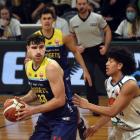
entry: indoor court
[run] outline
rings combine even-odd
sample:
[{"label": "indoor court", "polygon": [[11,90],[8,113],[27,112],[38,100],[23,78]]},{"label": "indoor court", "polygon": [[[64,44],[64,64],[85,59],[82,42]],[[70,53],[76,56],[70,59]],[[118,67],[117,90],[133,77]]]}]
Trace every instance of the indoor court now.
[{"label": "indoor court", "polygon": [[[3,113],[3,102],[8,98],[12,98],[12,96],[0,95],[0,140],[28,140],[29,136],[31,135],[33,130],[33,126],[34,126],[38,117],[38,115],[33,115],[32,117],[28,118],[25,120],[19,122],[13,123],[15,122],[10,122],[6,120],[5,119],[3,116],[2,111]],[[98,117],[92,116],[91,112],[87,110],[81,109],[80,110],[80,111],[82,115],[85,119],[87,123],[88,124],[90,125],[95,123],[101,117]],[[94,136],[87,139],[88,140],[107,140],[107,125],[106,125],[100,129]],[[106,105],[107,101],[107,97],[103,96],[101,96],[100,99],[100,104],[102,105]],[[77,140],[81,140],[78,137],[77,135]]]}]

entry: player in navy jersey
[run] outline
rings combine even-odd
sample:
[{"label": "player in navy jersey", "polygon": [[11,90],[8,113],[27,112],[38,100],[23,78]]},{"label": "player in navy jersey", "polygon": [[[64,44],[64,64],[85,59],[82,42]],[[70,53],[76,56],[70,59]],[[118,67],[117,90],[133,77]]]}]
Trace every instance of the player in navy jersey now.
[{"label": "player in navy jersey", "polygon": [[[81,55],[77,49],[75,45],[74,41],[71,35],[64,35],[61,30],[57,29],[53,27],[54,17],[53,12],[49,9],[44,9],[41,14],[40,20],[41,22],[42,27],[41,30],[36,31],[34,34],[38,34],[44,36],[45,38],[46,56],[53,59],[57,61],[64,71],[64,78],[65,86],[67,91],[66,92],[68,100],[71,100],[73,95],[73,92],[71,88],[70,73],[70,68],[68,62],[68,50],[70,50],[73,54],[75,58],[82,68],[83,70],[83,74],[84,80],[88,82],[89,86],[93,85],[92,84],[90,76],[88,71],[86,67],[83,59]],[[82,135],[85,128],[84,121],[81,119],[79,119],[78,127],[80,131],[80,136],[82,140],[84,139]]]},{"label": "player in navy jersey", "polygon": [[111,129],[109,129],[108,138],[110,140],[139,140],[140,138],[140,90],[136,80],[131,74],[135,71],[135,61],[133,56],[130,52],[123,48],[114,48],[109,51],[108,56],[108,60],[106,64],[106,73],[109,77],[105,82],[107,94],[109,99],[108,102],[108,107],[104,106],[100,106],[93,104],[89,103],[87,100],[82,98],[77,95],[74,96],[73,101],[75,104],[83,108],[86,108],[93,111],[103,115],[99,121],[95,124],[89,128],[87,130],[85,134],[88,138],[88,136],[92,136],[96,131],[109,121],[111,120],[112,124]]},{"label": "player in navy jersey", "polygon": [[[45,57],[45,49],[46,51],[45,43],[45,39],[44,37],[37,34],[33,34],[35,35],[30,36],[27,41],[27,51],[30,56],[31,59],[25,64],[26,74],[28,78],[31,89],[26,95],[20,98],[20,99],[26,103],[25,108],[19,109],[17,114],[18,118],[17,120],[21,120],[25,118],[34,114],[41,113],[41,114],[38,119],[37,124],[35,127],[35,130],[30,138],[30,140],[76,140],[77,125],[78,121],[78,117],[77,108],[72,105],[70,101],[66,98],[65,88],[63,78],[64,74],[63,70],[60,66],[56,61],[49,58]],[[30,107],[29,103],[36,100],[39,100],[40,104],[41,105],[31,106]]]}]

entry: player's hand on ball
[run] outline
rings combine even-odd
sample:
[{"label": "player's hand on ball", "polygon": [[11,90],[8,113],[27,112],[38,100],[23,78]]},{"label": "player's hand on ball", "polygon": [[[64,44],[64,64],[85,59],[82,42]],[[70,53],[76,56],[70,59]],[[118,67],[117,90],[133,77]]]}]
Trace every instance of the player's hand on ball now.
[{"label": "player's hand on ball", "polygon": [[83,98],[76,94],[75,93],[72,100],[74,100],[72,102],[77,106],[82,108],[86,108],[84,109],[88,108],[89,103],[87,99]]},{"label": "player's hand on ball", "polygon": [[27,117],[32,115],[33,114],[32,109],[33,107],[26,104],[25,103],[25,107],[23,108],[18,109],[16,114],[17,118],[17,121],[24,119]]}]

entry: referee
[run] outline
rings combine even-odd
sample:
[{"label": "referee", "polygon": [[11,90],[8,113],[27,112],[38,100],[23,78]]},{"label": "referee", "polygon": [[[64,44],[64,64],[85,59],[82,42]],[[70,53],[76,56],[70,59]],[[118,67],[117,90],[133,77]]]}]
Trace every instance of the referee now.
[{"label": "referee", "polygon": [[[94,66],[97,64],[103,73],[105,74],[105,73],[106,53],[110,44],[112,36],[111,31],[107,23],[102,16],[96,13],[88,11],[88,0],[76,0],[76,5],[78,12],[79,13],[70,19],[70,31],[74,36],[78,45],[78,49],[82,55],[87,67],[89,72],[92,79],[92,86],[89,86],[87,82],[85,83],[87,92],[87,97],[88,101],[97,105],[99,104],[98,94],[94,84],[95,83],[95,79]],[[94,113],[93,114],[94,116],[98,116],[98,114]]]}]

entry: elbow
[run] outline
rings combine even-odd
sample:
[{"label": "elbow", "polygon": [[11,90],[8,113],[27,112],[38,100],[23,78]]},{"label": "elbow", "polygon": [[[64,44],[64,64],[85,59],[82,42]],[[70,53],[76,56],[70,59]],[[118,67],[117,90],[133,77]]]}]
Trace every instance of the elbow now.
[{"label": "elbow", "polygon": [[114,117],[119,113],[114,110],[110,110],[110,112],[108,112],[107,116],[112,117]]},{"label": "elbow", "polygon": [[60,99],[59,98],[58,105],[60,107],[61,107],[65,105],[66,101],[65,97]]}]

